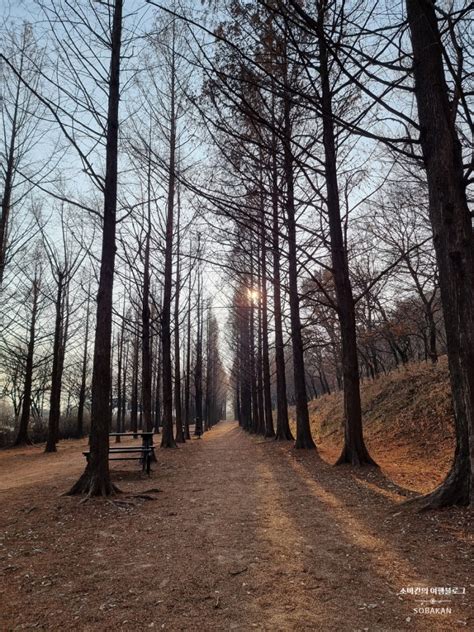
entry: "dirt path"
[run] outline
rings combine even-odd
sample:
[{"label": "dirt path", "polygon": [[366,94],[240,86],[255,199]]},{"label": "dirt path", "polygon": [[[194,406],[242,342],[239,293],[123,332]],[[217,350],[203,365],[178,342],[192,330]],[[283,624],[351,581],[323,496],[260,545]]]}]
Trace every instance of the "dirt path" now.
[{"label": "dirt path", "polygon": [[[53,630],[255,630],[389,631],[474,629],[474,620],[467,604],[472,601],[473,577],[469,577],[468,511],[463,510],[407,516],[396,509],[407,493],[378,474],[331,467],[317,456],[244,434],[235,423],[224,422],[203,437],[175,451],[158,451],[158,462],[150,480],[139,476],[135,464],[115,465],[115,477],[125,494],[116,503],[93,500],[81,504],[77,498],[60,497],[82,469],[81,442],[65,442],[57,455],[43,455],[38,447],[0,452],[0,630],[34,629]],[[420,587],[466,588],[466,594],[424,597],[450,600],[436,606],[452,608],[451,614],[420,615],[412,612],[424,595],[399,595],[400,591]],[[159,488],[145,494],[155,500],[136,497],[142,491]]]}]

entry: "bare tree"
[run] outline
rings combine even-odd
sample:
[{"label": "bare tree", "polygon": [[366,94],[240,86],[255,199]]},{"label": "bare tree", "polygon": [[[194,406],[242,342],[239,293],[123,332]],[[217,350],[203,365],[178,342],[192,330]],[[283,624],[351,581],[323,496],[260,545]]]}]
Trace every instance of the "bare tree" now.
[{"label": "bare tree", "polygon": [[72,224],[67,220],[65,208],[61,205],[60,212],[61,236],[61,251],[45,234],[43,240],[46,255],[49,261],[54,285],[55,296],[51,299],[54,305],[55,321],[52,356],[52,367],[48,435],[45,450],[47,452],[55,452],[57,442],[59,438],[59,428],[62,384],[65,356],[69,330],[70,314],[70,293],[71,283],[84,258],[84,254],[81,248],[75,247],[71,244],[71,234],[73,230]]},{"label": "bare tree", "polygon": [[[7,34],[5,50],[9,56],[9,62],[2,58],[1,67],[2,81],[3,85],[0,114],[2,121],[2,142],[0,146],[1,170],[1,178],[0,253],[0,289],[3,283],[5,268],[14,251],[25,245],[35,232],[33,224],[26,232],[24,225],[14,239],[12,227],[12,211],[17,208],[28,193],[28,176],[23,170],[27,171],[33,147],[40,137],[40,105],[28,85],[32,86],[33,90],[38,89],[41,77],[42,55],[36,44],[31,25],[24,24],[18,37],[13,34]],[[43,171],[44,167],[37,167],[39,174]],[[15,72],[10,66],[14,64]]]},{"label": "bare tree", "polygon": [[34,357],[37,333],[37,324],[38,314],[40,307],[42,275],[42,266],[41,259],[35,263],[31,291],[31,310],[29,330],[29,336],[25,367],[25,373],[22,404],[22,410],[18,432],[15,442],[16,446],[30,443],[28,432],[28,428],[31,414],[33,377],[34,365]]},{"label": "bare tree", "polygon": [[450,102],[443,64],[443,47],[434,5],[426,0],[406,0],[406,6],[413,50],[413,68],[419,120],[422,131],[420,138],[428,183],[430,216],[438,265],[441,296],[445,322],[457,441],[454,464],[444,483],[424,500],[424,506],[430,508],[456,504],[472,504],[474,497],[473,473],[474,469],[474,313],[474,240],[471,217],[467,202],[461,147],[453,116],[453,106]]},{"label": "bare tree", "polygon": [[103,220],[101,262],[99,280],[93,365],[90,448],[90,457],[84,473],[70,490],[69,494],[109,495],[116,490],[110,479],[108,455],[109,447],[109,433],[111,425],[111,410],[109,404],[111,389],[111,367],[110,356],[111,352],[113,293],[115,254],[115,240],[117,201],[117,176],[119,120],[118,116],[120,93],[119,87],[122,33],[122,0],[116,0],[109,8],[111,14],[110,43],[110,66],[107,84],[108,107],[107,111],[106,154],[106,169],[103,193]]}]

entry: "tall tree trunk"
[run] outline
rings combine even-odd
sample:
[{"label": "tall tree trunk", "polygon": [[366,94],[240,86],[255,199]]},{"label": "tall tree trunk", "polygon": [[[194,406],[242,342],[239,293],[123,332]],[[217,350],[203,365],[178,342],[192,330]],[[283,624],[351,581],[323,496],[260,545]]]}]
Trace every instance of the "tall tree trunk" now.
[{"label": "tall tree trunk", "polygon": [[240,400],[240,410],[242,422],[242,426],[245,430],[250,431],[253,423],[252,416],[252,385],[250,331],[250,312],[249,297],[244,295],[244,287],[242,287],[238,297],[239,304],[238,313],[239,335],[239,354]]},{"label": "tall tree trunk", "polygon": [[204,430],[207,431],[210,427],[210,410],[211,388],[211,365],[210,342],[210,301],[207,305],[206,330],[206,381],[204,413]]},{"label": "tall tree trunk", "polygon": [[40,285],[40,281],[37,274],[35,274],[32,287],[32,306],[30,327],[25,372],[25,377],[21,417],[20,420],[18,434],[15,441],[15,446],[27,444],[31,443],[28,434],[28,428],[30,417],[32,394],[32,386],[34,362],[34,353],[36,337],[36,324],[38,309],[38,304]]},{"label": "tall tree trunk", "polygon": [[[14,164],[15,136],[15,131],[12,130],[11,142],[8,155],[6,166],[5,181],[1,207],[0,228],[0,289],[2,285],[6,262],[7,241],[13,184]],[[16,116],[16,108],[15,113]]]},{"label": "tall tree trunk", "polygon": [[161,331],[158,332],[157,338],[156,371],[155,398],[155,421],[154,430],[158,435],[160,431],[162,412],[161,401],[162,403],[161,384],[162,367],[161,350]]},{"label": "tall tree trunk", "polygon": [[62,384],[66,346],[68,336],[70,312],[69,305],[69,288],[70,278],[67,272],[65,273],[60,273],[58,277],[58,290],[56,308],[56,313],[55,336],[53,348],[53,362],[48,431],[48,435],[45,452],[55,452],[57,443],[59,439],[59,430]]},{"label": "tall tree trunk", "polygon": [[139,339],[138,332],[135,336],[133,347],[132,381],[131,406],[130,428],[132,432],[137,433],[138,431],[138,408],[139,390],[138,385],[139,363]]},{"label": "tall tree trunk", "polygon": [[256,371],[258,418],[258,422],[256,430],[258,434],[265,435],[265,412],[264,399],[263,376],[263,347],[262,324],[262,294],[261,271],[261,262],[259,257],[257,268],[258,289],[257,296],[257,346],[256,367]]},{"label": "tall tree trunk", "polygon": [[265,429],[265,437],[270,438],[275,437],[273,421],[271,393],[271,383],[268,334],[268,311],[267,288],[267,258],[265,214],[263,204],[263,197],[262,195],[261,210],[261,310],[261,315],[262,355],[263,389]]},{"label": "tall tree trunk", "polygon": [[81,373],[81,382],[79,394],[76,435],[78,438],[82,438],[84,434],[83,424],[86,392],[86,383],[87,373],[88,355],[89,333],[90,305],[90,284],[88,290],[86,309],[86,318],[84,340],[84,344]]},{"label": "tall tree trunk", "polygon": [[197,329],[196,352],[196,360],[194,372],[195,392],[195,429],[194,434],[199,437],[203,434],[202,395],[202,345],[203,323],[203,310],[201,294],[202,290],[202,280],[200,276],[198,278],[197,315]]},{"label": "tall tree trunk", "polygon": [[329,76],[327,45],[324,30],[324,23],[326,3],[321,0],[318,4],[318,23],[317,30],[321,84],[323,131],[323,142],[325,154],[325,168],[326,190],[332,264],[341,336],[343,373],[344,425],[344,447],[336,464],[349,463],[355,465],[376,465],[368,452],[363,438],[359,372],[356,331],[355,310],[346,251],[341,222],[334,129],[334,121],[332,109],[332,97]]},{"label": "tall tree trunk", "polygon": [[277,418],[275,439],[280,440],[293,440],[293,436],[289,425],[285,359],[282,318],[281,280],[279,232],[280,228],[279,213],[279,196],[276,134],[272,133],[272,244],[273,266],[273,288],[274,310],[275,344],[276,382],[277,406]]},{"label": "tall tree trunk", "polygon": [[84,473],[72,488],[69,494],[108,495],[117,490],[110,480],[109,461],[109,435],[111,424],[111,412],[109,404],[111,389],[111,356],[113,287],[116,247],[115,242],[117,199],[118,134],[119,126],[118,114],[120,93],[119,88],[122,23],[122,8],[123,0],[115,0],[111,36],[111,55],[108,92],[108,104],[106,150],[106,163],[101,263],[99,279],[92,385],[91,430],[90,439],[90,457]]},{"label": "tall tree trunk", "polygon": [[58,275],[57,284],[57,290],[55,304],[55,323],[53,347],[53,361],[51,379],[50,406],[48,425],[48,433],[45,452],[57,452],[56,446],[58,439],[58,432],[60,412],[61,386],[62,378],[60,368],[61,347],[63,334],[63,311],[64,303],[63,299],[64,285],[64,276],[61,270]]},{"label": "tall tree trunk", "polygon": [[[124,386],[122,367],[123,366],[124,352],[125,324],[125,299],[124,301],[121,326],[117,341],[118,345],[117,374],[117,417],[116,430],[118,434],[124,431],[124,414],[123,401],[125,384]],[[115,440],[116,444],[121,442],[121,437],[116,435]]]},{"label": "tall tree trunk", "polygon": [[128,365],[129,360],[128,347],[128,343],[124,351],[123,369],[122,382],[122,399],[121,403],[122,409],[121,419],[122,425],[122,431],[125,432],[126,430],[126,426],[127,406],[128,402],[127,395],[127,387]]},{"label": "tall tree trunk", "polygon": [[0,289],[2,285],[6,263],[6,256],[8,241],[8,230],[12,200],[12,196],[15,170],[15,160],[18,131],[18,119],[20,104],[20,93],[22,82],[21,77],[23,73],[24,53],[22,50],[18,72],[18,82],[16,87],[13,113],[11,127],[11,133],[8,148],[4,180],[4,185],[1,205],[0,228]]},{"label": "tall tree trunk", "polygon": [[142,300],[142,416],[142,428],[149,433],[153,430],[152,417],[152,367],[151,346],[150,323],[150,251],[151,229],[151,156],[148,162],[148,206],[147,229],[145,245]]},{"label": "tall tree trunk", "polygon": [[176,124],[175,91],[175,40],[173,32],[171,79],[170,130],[168,176],[167,216],[166,227],[165,259],[164,272],[164,283],[161,327],[162,331],[163,397],[163,411],[164,415],[161,447],[166,448],[177,447],[173,434],[173,424],[172,420],[173,404],[172,366],[171,351],[171,309],[172,287],[172,258],[174,223],[174,208],[176,173]]},{"label": "tall tree trunk", "polygon": [[184,408],[184,415],[185,439],[191,439],[189,428],[190,423],[190,382],[191,360],[191,303],[192,299],[191,286],[191,274],[189,274],[188,287],[188,304],[187,323],[186,346],[186,368],[185,385]]},{"label": "tall tree trunk", "polygon": [[315,445],[311,435],[307,400],[302,333],[300,314],[298,283],[298,273],[296,229],[294,198],[294,175],[293,158],[291,144],[291,104],[289,91],[286,87],[284,98],[284,115],[285,119],[284,140],[284,167],[286,187],[286,222],[288,234],[289,294],[291,329],[291,336],[293,352],[293,363],[294,385],[296,405],[296,416],[297,432],[295,448],[315,449]]},{"label": "tall tree trunk", "polygon": [[216,366],[215,347],[213,323],[211,307],[211,303],[209,300],[208,307],[208,317],[207,340],[207,350],[208,355],[207,366],[208,394],[208,430],[216,423],[216,390],[217,388],[215,370]]},{"label": "tall tree trunk", "polygon": [[175,293],[174,316],[174,377],[175,375],[174,386],[175,417],[176,421],[176,442],[181,443],[185,443],[185,436],[183,428],[182,403],[181,394],[181,372],[180,349],[180,324],[179,320],[181,279],[180,262],[180,190],[178,186],[177,195],[177,209],[176,230],[177,236],[176,243],[177,249],[176,260],[176,274]]},{"label": "tall tree trunk", "polygon": [[249,428],[250,432],[255,433],[258,431],[259,423],[259,414],[257,394],[257,373],[256,360],[255,337],[255,315],[254,296],[255,290],[253,268],[253,253],[251,253],[251,264],[250,285],[248,289],[249,298],[248,302],[249,306],[249,361],[252,411],[251,423]]},{"label": "tall tree trunk", "polygon": [[[63,376],[64,372],[64,367],[66,348],[69,334],[70,314],[70,302],[69,304],[70,291],[69,280],[65,289],[63,311],[63,321],[59,359],[59,365],[58,369],[60,382],[59,387],[60,398],[61,397]],[[59,439],[59,417],[56,426],[56,433],[57,439]]]},{"label": "tall tree trunk", "polygon": [[445,324],[456,433],[456,447],[453,465],[444,483],[424,499],[425,508],[436,508],[449,505],[465,505],[474,502],[473,472],[474,454],[474,288],[474,241],[472,223],[467,202],[461,148],[451,107],[444,73],[442,44],[433,1],[424,0],[406,0],[407,14],[413,48],[414,62],[415,93],[421,130],[420,138],[428,181],[430,217],[439,272],[439,282]]}]

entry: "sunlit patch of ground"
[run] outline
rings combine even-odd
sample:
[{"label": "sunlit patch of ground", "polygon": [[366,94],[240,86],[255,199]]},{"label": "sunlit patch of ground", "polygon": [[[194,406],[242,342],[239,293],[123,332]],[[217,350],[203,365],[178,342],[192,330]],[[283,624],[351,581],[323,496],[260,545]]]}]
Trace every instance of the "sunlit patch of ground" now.
[{"label": "sunlit patch of ground", "polygon": [[[463,509],[423,514],[406,513],[400,504],[411,492],[390,480],[388,467],[381,472],[333,467],[316,454],[293,450],[291,446],[244,434],[233,422],[221,422],[200,440],[194,440],[178,450],[157,450],[158,462],[150,479],[140,474],[137,464],[114,464],[114,477],[124,493],[112,501],[94,499],[82,504],[78,498],[61,496],[82,472],[84,441],[62,442],[58,454],[44,455],[39,447],[0,451],[0,574],[0,629],[87,630],[262,630],[383,631],[471,629],[474,623],[469,607],[472,595],[468,524],[473,512]],[[401,591],[418,587],[462,587],[468,592],[450,597],[451,614],[414,614],[420,597]],[[416,490],[426,484],[423,466],[402,461],[398,471],[407,470]]]}]

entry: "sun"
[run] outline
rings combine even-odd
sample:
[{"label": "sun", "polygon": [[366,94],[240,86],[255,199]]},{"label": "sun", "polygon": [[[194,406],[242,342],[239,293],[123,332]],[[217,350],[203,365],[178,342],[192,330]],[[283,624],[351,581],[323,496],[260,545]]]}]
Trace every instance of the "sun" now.
[{"label": "sun", "polygon": [[260,293],[258,289],[248,288],[247,291],[248,297],[251,303],[257,303],[260,297]]}]

